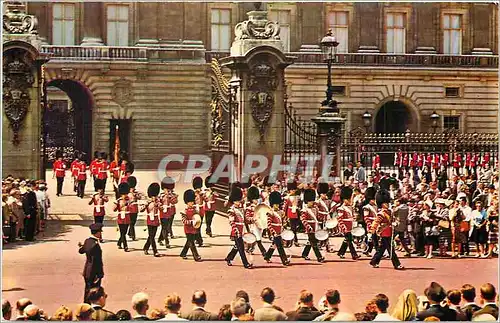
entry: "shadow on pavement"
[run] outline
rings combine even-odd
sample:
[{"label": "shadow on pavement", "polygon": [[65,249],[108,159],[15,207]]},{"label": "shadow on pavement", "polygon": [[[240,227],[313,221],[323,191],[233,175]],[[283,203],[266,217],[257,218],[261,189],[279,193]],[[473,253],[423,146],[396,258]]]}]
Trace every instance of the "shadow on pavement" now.
[{"label": "shadow on pavement", "polygon": [[63,239],[60,237],[71,231],[70,225],[83,225],[82,224],[83,221],[77,221],[73,224],[72,221],[66,221],[62,222],[58,221],[47,221],[45,226],[45,230],[41,232],[36,236],[34,241],[17,240],[16,242],[11,242],[3,245],[3,249],[6,250],[18,249],[30,245],[50,242],[69,241],[68,239]]}]

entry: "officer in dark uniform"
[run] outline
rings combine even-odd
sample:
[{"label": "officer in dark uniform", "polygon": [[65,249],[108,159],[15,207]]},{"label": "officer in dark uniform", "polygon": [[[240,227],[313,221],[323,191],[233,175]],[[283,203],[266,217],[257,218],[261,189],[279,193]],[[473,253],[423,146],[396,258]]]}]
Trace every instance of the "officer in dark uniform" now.
[{"label": "officer in dark uniform", "polygon": [[102,256],[102,251],[98,241],[102,238],[102,229],[103,225],[100,223],[94,223],[89,226],[91,232],[91,236],[85,240],[83,244],[79,242],[78,244],[79,248],[79,254],[86,254],[86,260],[83,271],[83,275],[85,283],[84,299],[84,303],[89,303],[87,298],[89,290],[92,288],[101,286],[102,279],[104,276]]}]

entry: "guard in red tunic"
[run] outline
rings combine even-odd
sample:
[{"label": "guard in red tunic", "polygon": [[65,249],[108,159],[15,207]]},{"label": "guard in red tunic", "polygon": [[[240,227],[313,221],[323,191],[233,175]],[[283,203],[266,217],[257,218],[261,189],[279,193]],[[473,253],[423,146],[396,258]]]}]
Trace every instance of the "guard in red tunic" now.
[{"label": "guard in red tunic", "polygon": [[318,241],[315,236],[315,233],[317,229],[318,223],[317,219],[318,211],[317,207],[314,205],[316,197],[315,191],[311,189],[306,189],[304,192],[304,203],[306,203],[305,207],[303,207],[300,217],[300,219],[304,227],[305,232],[308,236],[308,244],[304,248],[302,253],[302,257],[307,260],[310,260],[309,255],[311,248],[312,248],[317,258],[318,262],[324,262],[325,260],[320,251],[318,245]]},{"label": "guard in red tunic", "polygon": [[468,176],[469,175],[473,174],[471,172],[472,157],[471,153],[466,153],[465,158],[465,166],[468,172]]},{"label": "guard in red tunic", "polygon": [[87,176],[87,166],[84,160],[83,161],[83,156],[81,153],[79,156],[78,162],[75,166],[75,169],[74,178],[77,185],[77,196],[83,199],[84,195],[85,188]]},{"label": "guard in red tunic", "polygon": [[480,160],[479,153],[475,153],[472,158],[471,163],[471,167],[475,176],[477,176],[477,167],[479,164]]},{"label": "guard in red tunic", "polygon": [[288,259],[283,246],[283,241],[281,236],[282,228],[282,217],[280,209],[280,206],[282,202],[282,195],[278,192],[275,191],[270,194],[269,200],[273,211],[267,214],[267,227],[269,234],[272,239],[273,243],[269,249],[266,253],[264,258],[267,262],[271,262],[271,258],[276,248],[277,248],[283,266],[287,266],[290,265],[290,261]]},{"label": "guard in red tunic", "polygon": [[[316,205],[318,209],[318,220],[320,228],[326,230],[325,224],[327,220],[331,219],[332,207],[332,201],[328,198],[327,194],[329,190],[328,183],[324,182],[320,182],[317,186],[317,192],[319,195]],[[333,252],[333,250],[329,243],[329,238],[323,242],[319,245],[324,245],[328,253],[329,252]]]},{"label": "guard in red tunic", "polygon": [[220,195],[211,188],[216,184],[212,180],[212,176],[208,176],[205,180],[205,187],[207,188],[204,195],[204,208],[206,223],[206,234],[212,238],[212,226],[211,228],[213,218],[215,214],[215,205],[217,197]]},{"label": "guard in red tunic", "polygon": [[405,153],[403,155],[402,165],[404,170],[407,172],[409,171],[409,161],[410,157],[409,154]]},{"label": "guard in red tunic", "polygon": [[418,155],[415,151],[412,155],[412,157],[410,162],[410,166],[415,172],[416,170],[416,169],[418,162]]},{"label": "guard in red tunic", "polygon": [[106,187],[106,183],[108,175],[108,168],[109,170],[108,164],[106,160],[106,153],[102,152],[99,153],[99,158],[96,164],[95,163],[96,177],[96,181],[104,183],[100,186]]},{"label": "guard in red tunic", "polygon": [[98,189],[98,193],[95,193],[92,197],[88,204],[93,206],[93,210],[94,222],[103,224],[103,220],[105,215],[105,204],[109,201],[108,197],[104,194],[104,188],[99,186]]},{"label": "guard in red tunic", "polygon": [[428,153],[426,156],[425,164],[429,170],[429,172],[432,168],[432,158],[431,154]]},{"label": "guard in red tunic", "polygon": [[440,166],[440,159],[439,154],[435,153],[437,154],[433,154],[432,163],[433,168],[435,171],[436,173]]},{"label": "guard in red tunic", "polygon": [[195,245],[196,235],[197,231],[194,225],[196,221],[195,215],[198,211],[195,205],[195,201],[196,195],[194,190],[188,189],[190,190],[185,191],[183,196],[186,207],[185,212],[182,216],[182,221],[184,225],[184,231],[186,235],[186,242],[182,250],[180,255],[183,259],[187,259],[187,253],[190,248],[193,255],[195,261],[201,261],[201,258],[198,253]]},{"label": "guard in red tunic", "polygon": [[161,183],[161,187],[163,191],[159,197],[160,208],[159,211],[160,213],[161,231],[158,242],[161,246],[165,244],[166,248],[170,248],[169,239],[170,232],[169,229],[169,223],[170,221],[170,226],[173,221],[173,215],[170,209],[172,208],[171,203],[171,197],[169,191],[175,187],[175,182],[171,177],[167,176],[163,178]]},{"label": "guard in red tunic", "polygon": [[355,260],[359,258],[356,252],[353,242],[353,237],[351,231],[353,228],[354,214],[353,209],[351,205],[351,197],[353,192],[352,188],[348,187],[343,187],[341,191],[341,198],[343,202],[342,206],[337,209],[338,216],[339,226],[340,231],[344,234],[344,240],[338,252],[338,256],[343,259],[348,247],[350,252],[352,259]]},{"label": "guard in red tunic", "polygon": [[93,179],[95,192],[99,191],[98,190],[97,177],[97,166],[99,153],[100,152],[96,151],[94,153],[94,158],[91,162],[89,166],[90,172]]},{"label": "guard in red tunic", "polygon": [[425,157],[423,153],[420,153],[418,156],[417,165],[418,169],[422,170],[421,169],[423,168],[424,164]]},{"label": "guard in red tunic", "polygon": [[262,243],[262,232],[264,228],[259,228],[256,223],[254,210],[258,205],[259,195],[259,191],[256,186],[252,186],[248,188],[247,195],[247,203],[244,208],[245,214],[245,224],[248,232],[253,233],[256,238],[256,242],[248,248],[249,253],[253,253],[256,243],[263,257],[265,258],[266,250]]},{"label": "guard in red tunic", "polygon": [[[376,217],[378,211],[375,199],[376,191],[375,187],[368,187],[365,192],[365,201],[368,202],[363,208],[363,218],[366,232],[370,232],[369,231]],[[373,249],[378,250],[378,237],[374,233],[370,240],[367,235],[367,244],[368,248],[365,252],[365,255],[370,255]]]},{"label": "guard in red tunic", "polygon": [[[125,252],[128,252],[128,248],[126,236],[130,223],[129,205],[128,194],[130,189],[127,183],[121,183],[118,188],[119,193],[120,197],[115,203],[113,210],[118,213],[117,216],[117,222],[119,227],[120,237],[117,244],[119,249],[122,249],[122,245]],[[105,182],[104,181],[100,181],[101,185]]]},{"label": "guard in red tunic", "polygon": [[448,153],[444,153],[441,155],[441,159],[440,161],[441,165],[445,167],[446,170],[449,165],[449,155]]},{"label": "guard in red tunic", "polygon": [[372,225],[370,231],[371,234],[377,233],[380,237],[380,247],[375,254],[369,264],[374,268],[378,268],[381,260],[386,250],[390,251],[392,263],[395,269],[404,269],[399,260],[393,246],[391,246],[392,240],[392,211],[389,209],[390,197],[389,191],[382,190],[377,193],[376,198],[377,205],[380,209],[375,220]]},{"label": "guard in red tunic", "polygon": [[377,170],[380,169],[380,158],[379,154],[374,154],[374,156],[372,162],[372,166],[373,170]]},{"label": "guard in red tunic", "polygon": [[[70,170],[71,174],[73,180],[74,192],[78,192],[77,190],[78,182],[77,178],[78,176],[78,165],[80,160],[79,159],[79,155],[75,153],[75,157],[73,161],[70,166]],[[78,193],[77,194],[77,196],[79,196]]]},{"label": "guard in red tunic", "polygon": [[462,167],[461,162],[462,164],[462,158],[461,154],[455,152],[453,155],[454,155],[453,163],[453,167],[455,170],[456,175],[459,176],[460,174],[460,168]]},{"label": "guard in red tunic", "polygon": [[148,188],[148,195],[149,201],[145,208],[147,213],[146,218],[148,233],[148,238],[143,248],[145,255],[148,255],[149,248],[152,247],[153,251],[155,257],[161,257],[157,250],[155,238],[158,227],[160,225],[159,214],[160,200],[159,202],[158,196],[160,192],[160,185],[157,183],[152,183]]},{"label": "guard in red tunic", "polygon": [[489,152],[485,152],[482,157],[481,160],[481,166],[483,169],[490,165],[490,154]]},{"label": "guard in red tunic", "polygon": [[65,177],[66,165],[64,161],[63,160],[63,155],[61,151],[57,151],[56,154],[56,160],[53,164],[53,177],[56,177],[57,181],[57,194],[55,195],[59,196],[62,195],[62,191],[64,179]]},{"label": "guard in red tunic", "polygon": [[229,219],[229,223],[231,227],[231,231],[230,236],[231,240],[235,242],[233,247],[226,257],[225,260],[228,266],[231,266],[234,259],[238,252],[240,256],[245,268],[249,269],[254,266],[248,262],[245,252],[244,247],[243,237],[244,229],[244,222],[245,220],[243,204],[243,194],[241,189],[238,185],[233,185],[229,195],[229,202],[233,203],[227,213]]},{"label": "guard in red tunic", "polygon": [[137,180],[135,176],[129,176],[127,179],[127,183],[129,186],[129,190],[128,197],[129,205],[130,225],[128,231],[128,236],[134,241],[136,241],[135,225],[137,221],[139,210],[139,201],[141,198],[141,194],[136,190]]},{"label": "guard in red tunic", "polygon": [[297,195],[297,183],[295,181],[287,183],[288,194],[285,196],[283,209],[285,214],[289,221],[291,230],[294,234],[294,245],[299,246],[297,234],[300,228],[300,221],[299,216],[302,202],[298,193]]},{"label": "guard in red tunic", "polygon": [[[203,206],[204,198],[204,193],[202,190],[203,185],[203,181],[201,177],[197,176],[197,177],[193,178],[192,182],[193,188],[195,192],[195,205],[197,209],[197,212],[200,216],[203,224],[204,212],[204,204]],[[201,232],[201,224],[196,230],[196,241],[199,247],[203,247],[203,240]]]}]

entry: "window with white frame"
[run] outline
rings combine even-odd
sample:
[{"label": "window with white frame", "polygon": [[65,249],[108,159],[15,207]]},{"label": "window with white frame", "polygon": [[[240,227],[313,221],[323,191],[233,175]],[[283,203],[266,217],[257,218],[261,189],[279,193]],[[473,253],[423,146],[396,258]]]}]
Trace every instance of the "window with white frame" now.
[{"label": "window with white frame", "polygon": [[231,42],[231,9],[211,9],[211,51],[219,51],[226,52],[230,50]]},{"label": "window with white frame", "polygon": [[129,46],[128,36],[129,37],[129,5],[107,5],[107,46]]},{"label": "window with white frame", "polygon": [[462,16],[458,14],[444,14],[443,17],[443,54],[459,55],[461,54],[462,40]]},{"label": "window with white frame", "polygon": [[344,11],[331,11],[328,15],[328,29],[331,29],[336,39],[339,44],[337,48],[338,53],[348,53],[348,12]]},{"label": "window with white frame", "polygon": [[405,52],[405,13],[388,13],[386,17],[386,53],[402,54],[406,53]]},{"label": "window with white frame", "polygon": [[271,10],[269,13],[269,20],[278,22],[280,27],[280,38],[283,44],[284,50],[286,52],[290,52],[290,26],[291,14],[290,10]]},{"label": "window with white frame", "polygon": [[53,5],[52,42],[53,45],[75,45],[75,5],[66,3],[55,3]]}]

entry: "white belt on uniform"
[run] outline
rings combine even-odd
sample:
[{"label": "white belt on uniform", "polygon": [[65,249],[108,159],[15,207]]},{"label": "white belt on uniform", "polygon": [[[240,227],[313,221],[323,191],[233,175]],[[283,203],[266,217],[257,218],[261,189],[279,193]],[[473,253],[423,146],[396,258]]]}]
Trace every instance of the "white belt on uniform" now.
[{"label": "white belt on uniform", "polygon": [[95,205],[94,208],[96,211],[97,212],[101,212],[101,210],[103,207],[103,205]]}]

